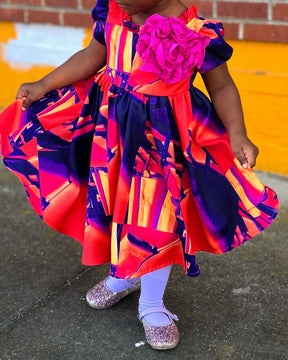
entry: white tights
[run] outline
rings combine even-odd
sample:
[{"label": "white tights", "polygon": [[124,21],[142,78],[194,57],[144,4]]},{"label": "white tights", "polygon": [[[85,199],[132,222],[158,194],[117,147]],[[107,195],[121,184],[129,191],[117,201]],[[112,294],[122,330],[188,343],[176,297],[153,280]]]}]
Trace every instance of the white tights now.
[{"label": "white tights", "polygon": [[[163,297],[169,277],[172,266],[171,265],[160,269],[146,274],[141,277],[141,292],[139,300],[139,306],[138,310],[140,314],[144,310],[154,307],[163,307]],[[157,326],[161,326],[168,325],[170,322],[169,318],[163,312],[149,314],[144,316],[145,322],[151,325]],[[106,287],[112,291],[118,292],[124,290],[127,286],[127,280],[118,279],[110,276],[107,279],[105,283]],[[129,279],[128,281],[133,284],[139,279],[137,278],[135,279]]]},{"label": "white tights", "polygon": [[[141,278],[141,292],[139,300],[139,309],[138,307],[139,314],[144,310],[154,307],[163,307],[163,297],[169,277],[172,266],[168,266],[144,275]],[[170,324],[170,319],[163,312],[155,313],[144,315],[144,321],[150,325],[158,326],[162,326]]]}]

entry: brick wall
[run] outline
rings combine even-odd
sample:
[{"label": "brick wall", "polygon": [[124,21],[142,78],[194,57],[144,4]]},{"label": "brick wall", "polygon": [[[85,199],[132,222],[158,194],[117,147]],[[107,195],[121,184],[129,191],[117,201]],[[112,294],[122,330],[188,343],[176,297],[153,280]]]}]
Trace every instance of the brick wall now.
[{"label": "brick wall", "polygon": [[288,42],[288,0],[210,0],[206,1],[200,0],[195,0],[194,3],[198,8],[199,13],[206,17],[210,17],[220,19],[224,24],[226,31],[226,37],[230,39],[238,39],[262,41],[283,42],[283,43]]},{"label": "brick wall", "polygon": [[[194,3],[198,8],[199,14],[207,18],[216,18],[221,20],[225,26],[227,39],[238,39],[262,41],[284,42],[288,42],[288,0],[195,0]],[[0,0],[0,21],[6,21],[32,23],[46,23],[63,25],[91,27],[90,11],[94,6],[97,0]]]}]

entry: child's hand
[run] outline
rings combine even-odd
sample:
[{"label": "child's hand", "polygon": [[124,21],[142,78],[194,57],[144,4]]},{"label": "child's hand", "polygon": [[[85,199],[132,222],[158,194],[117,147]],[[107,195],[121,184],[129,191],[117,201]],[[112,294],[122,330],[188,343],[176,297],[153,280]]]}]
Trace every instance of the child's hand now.
[{"label": "child's hand", "polygon": [[16,99],[22,99],[23,101],[22,110],[25,111],[31,104],[33,102],[39,99],[43,96],[44,96],[46,92],[44,87],[41,82],[42,81],[36,81],[38,82],[25,83],[20,86],[18,90],[16,95]]},{"label": "child's hand", "polygon": [[244,135],[238,135],[236,136],[230,136],[230,142],[231,148],[235,156],[237,157],[241,164],[243,168],[248,168],[249,165],[252,169],[255,165],[257,156],[258,156],[259,151],[257,147]]}]

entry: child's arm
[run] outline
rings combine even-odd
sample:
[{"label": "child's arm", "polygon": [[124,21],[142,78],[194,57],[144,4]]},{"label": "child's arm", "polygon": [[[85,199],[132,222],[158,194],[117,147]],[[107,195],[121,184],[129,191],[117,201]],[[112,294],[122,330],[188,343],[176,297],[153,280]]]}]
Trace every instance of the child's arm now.
[{"label": "child's arm", "polygon": [[76,82],[88,78],[93,75],[105,65],[106,61],[106,47],[94,39],[92,39],[88,47],[84,48],[75,54],[64,63],[38,81],[29,83],[25,83],[21,85],[16,95],[16,99],[24,99],[23,106],[23,110],[28,108],[32,102],[37,100],[50,91]]},{"label": "child's arm", "polygon": [[243,114],[240,97],[237,89],[228,71],[226,63],[225,63],[201,75],[202,77],[215,109],[219,117],[223,123],[229,135],[231,148],[236,157],[237,157],[244,168],[248,167],[248,163],[251,167],[255,166],[256,159],[259,151],[257,147],[248,139]]}]

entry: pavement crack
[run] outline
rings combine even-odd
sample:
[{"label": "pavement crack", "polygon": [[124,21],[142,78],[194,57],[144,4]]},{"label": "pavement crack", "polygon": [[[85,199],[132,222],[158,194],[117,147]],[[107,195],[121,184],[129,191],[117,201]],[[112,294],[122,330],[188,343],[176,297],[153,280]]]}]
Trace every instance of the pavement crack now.
[{"label": "pavement crack", "polygon": [[93,269],[92,267],[88,267],[83,269],[75,274],[70,278],[66,280],[44,295],[40,297],[34,301],[22,307],[12,315],[8,315],[6,319],[3,320],[0,324],[0,334],[5,332],[7,328],[21,320],[25,316],[39,307],[45,304],[58,292],[62,289],[69,287],[74,283],[84,276],[92,271]]}]

